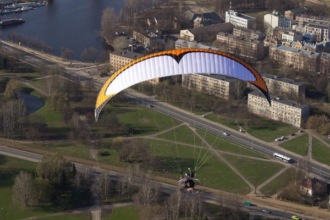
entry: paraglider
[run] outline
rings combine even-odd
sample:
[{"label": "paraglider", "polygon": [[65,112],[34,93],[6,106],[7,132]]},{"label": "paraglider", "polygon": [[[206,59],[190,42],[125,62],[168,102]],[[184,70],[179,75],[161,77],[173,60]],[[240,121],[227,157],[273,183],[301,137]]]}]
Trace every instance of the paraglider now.
[{"label": "paraglider", "polygon": [[194,188],[197,181],[198,183],[198,179],[195,178],[195,175],[196,171],[189,168],[188,167],[188,172],[187,172],[183,175],[181,172],[181,176],[179,182],[189,193],[194,192]]},{"label": "paraglider", "polygon": [[259,73],[251,66],[242,60],[230,54],[219,51],[203,49],[184,48],[186,49],[179,49],[159,52],[144,56],[129,63],[121,68],[110,77],[103,86],[100,91],[97,98],[95,110],[95,120],[97,121],[100,113],[105,104],[114,96],[121,91],[138,83],[152,79],[170,76],[195,73],[200,74],[212,74],[225,75],[246,81],[256,86],[266,97],[270,103],[267,86]]},{"label": "paraglider", "polygon": [[[270,104],[267,86],[259,73],[251,66],[242,60],[230,54],[219,51],[204,49],[199,49],[185,48],[154,53],[137,59],[122,67],[111,76],[110,76],[101,89],[98,95],[95,108],[95,120],[97,121],[100,113],[105,104],[114,96],[125,89],[141,82],[157,78],[179,75],[190,74],[214,74],[230,76],[250,83],[256,86],[265,96]],[[199,166],[195,166],[193,170],[189,169],[185,174],[181,173],[179,183],[183,185],[187,192],[194,192],[195,183],[199,181],[195,177],[196,171],[201,165]]]}]

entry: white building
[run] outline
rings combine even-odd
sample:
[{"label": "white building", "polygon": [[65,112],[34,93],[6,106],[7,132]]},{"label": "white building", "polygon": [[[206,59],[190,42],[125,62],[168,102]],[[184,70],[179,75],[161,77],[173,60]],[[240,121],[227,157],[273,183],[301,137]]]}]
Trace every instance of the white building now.
[{"label": "white building", "polygon": [[248,94],[248,110],[253,113],[259,116],[286,123],[300,128],[303,124],[308,118],[310,113],[310,107],[307,105],[303,105],[291,100],[286,100],[270,95],[271,101],[271,105],[269,105],[268,101],[265,97],[261,92],[256,90]]},{"label": "white building", "polygon": [[303,35],[300,33],[296,31],[290,31],[288,32],[283,32],[282,35],[281,40],[284,41],[290,41],[288,42],[297,41],[302,41],[303,39]]},{"label": "white building", "polygon": [[232,10],[230,10],[225,12],[225,22],[229,22],[233,24],[236,27],[240,27],[252,29],[255,29],[256,23],[256,18],[254,17],[239,13]]},{"label": "white building", "polygon": [[278,12],[274,10],[272,13],[264,15],[264,23],[265,23],[271,26],[273,29],[277,27],[290,28],[291,28],[292,24],[292,20],[283,16]]},{"label": "white building", "polygon": [[[205,74],[183,74],[182,77],[182,87],[197,91],[224,99],[228,100],[236,97],[242,93],[243,89],[239,89],[241,85],[237,79],[229,77],[223,75]],[[247,87],[245,85],[241,87]]]}]

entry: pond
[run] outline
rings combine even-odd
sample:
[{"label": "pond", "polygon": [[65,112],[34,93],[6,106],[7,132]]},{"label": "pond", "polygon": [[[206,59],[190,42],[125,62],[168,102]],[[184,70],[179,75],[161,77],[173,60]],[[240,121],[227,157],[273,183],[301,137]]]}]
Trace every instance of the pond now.
[{"label": "pond", "polygon": [[30,114],[38,110],[44,106],[44,102],[39,98],[35,96],[22,92],[19,95],[19,96],[24,102],[27,107],[27,114]]}]

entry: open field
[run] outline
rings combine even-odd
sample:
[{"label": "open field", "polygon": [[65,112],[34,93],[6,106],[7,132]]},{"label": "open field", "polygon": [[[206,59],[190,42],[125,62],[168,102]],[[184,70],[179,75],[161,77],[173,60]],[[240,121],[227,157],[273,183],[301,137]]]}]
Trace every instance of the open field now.
[{"label": "open field", "polygon": [[214,148],[221,151],[225,151],[225,152],[238,154],[246,156],[255,157],[265,159],[266,157],[259,153],[241,146],[239,146],[233,143],[227,141],[220,136],[218,136],[208,133],[204,131],[198,130],[198,132],[200,135],[202,137]]},{"label": "open field", "polygon": [[290,168],[283,173],[268,184],[266,185],[260,190],[264,195],[271,196],[275,194],[281,190],[291,182],[295,180],[296,175],[296,171],[294,168]]},{"label": "open field", "polygon": [[284,165],[274,162],[269,161],[253,160],[241,157],[235,156],[227,156],[226,158],[234,167],[238,169],[241,174],[250,181],[253,185],[257,186],[259,185],[278,172],[283,168],[284,168]]},{"label": "open field", "polygon": [[107,214],[102,216],[102,220],[139,220],[139,216],[138,212],[139,212],[138,208],[134,206],[128,206],[126,207],[115,208],[111,214]]},{"label": "open field", "polygon": [[128,108],[116,108],[111,111],[116,113],[121,123],[134,127],[135,134],[131,135],[143,135],[150,134],[161,131],[165,129],[171,128],[179,123],[171,118],[145,107],[141,106],[133,106]]},{"label": "open field", "polygon": [[284,143],[280,144],[280,146],[288,150],[298,154],[302,156],[306,156],[308,153],[308,142],[309,138],[307,134],[304,134],[304,135],[297,137]]},{"label": "open field", "polygon": [[224,162],[220,161],[205,150],[199,151],[195,151],[195,153],[193,148],[178,145],[176,146],[170,145],[169,147],[168,143],[159,141],[151,141],[149,145],[157,159],[156,160],[161,163],[161,169],[157,172],[164,172],[164,176],[165,175],[174,179],[178,179],[180,175],[180,169],[184,172],[189,168],[193,168],[198,161],[199,157],[199,161],[203,161],[202,156],[209,157],[209,158],[201,168],[197,170],[196,175],[199,180],[201,185],[213,188],[237,193],[244,194],[249,192],[249,188]]},{"label": "open field", "polygon": [[176,142],[181,142],[189,144],[196,146],[204,146],[203,142],[190,128],[183,124],[182,126],[172,129],[171,130],[161,134],[157,135],[158,138],[161,138],[169,140]]},{"label": "open field", "polygon": [[317,161],[325,164],[329,166],[330,166],[330,162],[329,158],[330,152],[330,148],[326,146],[318,140],[314,138],[313,137],[312,146],[313,144],[312,151],[312,155],[313,159]]}]

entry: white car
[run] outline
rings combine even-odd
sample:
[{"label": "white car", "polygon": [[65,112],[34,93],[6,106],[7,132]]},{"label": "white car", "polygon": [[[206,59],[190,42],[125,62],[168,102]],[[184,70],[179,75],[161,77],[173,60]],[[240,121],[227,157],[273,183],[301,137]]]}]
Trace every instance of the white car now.
[{"label": "white car", "polygon": [[223,135],[228,136],[229,136],[229,134],[225,132],[223,132]]}]

